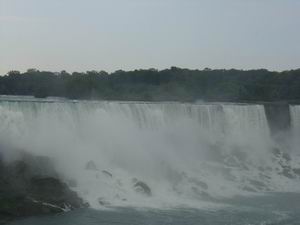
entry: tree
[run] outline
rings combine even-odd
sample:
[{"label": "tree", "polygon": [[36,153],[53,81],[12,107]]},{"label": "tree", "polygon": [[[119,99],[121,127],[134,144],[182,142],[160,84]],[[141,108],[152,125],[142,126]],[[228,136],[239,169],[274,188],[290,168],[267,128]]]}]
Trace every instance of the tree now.
[{"label": "tree", "polygon": [[21,74],[20,71],[14,70],[10,71],[8,73],[9,76],[17,76]]}]

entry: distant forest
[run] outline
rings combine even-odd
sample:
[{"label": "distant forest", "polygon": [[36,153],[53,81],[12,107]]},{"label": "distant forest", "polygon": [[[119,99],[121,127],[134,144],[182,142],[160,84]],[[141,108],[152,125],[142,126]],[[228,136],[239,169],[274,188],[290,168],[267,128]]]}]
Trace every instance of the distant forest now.
[{"label": "distant forest", "polygon": [[124,71],[120,70],[109,74],[104,71],[88,71],[84,73],[75,72],[71,74],[65,71],[56,73],[31,69],[24,73],[17,71],[11,71],[7,74],[0,77],[0,95],[32,95],[36,97],[43,98],[50,96],[64,97],[72,99],[90,99],[113,100],[157,101],[195,101],[199,100],[210,101],[236,101],[240,102],[249,101],[300,101],[300,69],[281,72],[272,72],[264,69],[256,70],[213,70],[209,69],[199,70],[193,70],[170,67],[172,68],[159,71],[155,69],[144,70]]}]

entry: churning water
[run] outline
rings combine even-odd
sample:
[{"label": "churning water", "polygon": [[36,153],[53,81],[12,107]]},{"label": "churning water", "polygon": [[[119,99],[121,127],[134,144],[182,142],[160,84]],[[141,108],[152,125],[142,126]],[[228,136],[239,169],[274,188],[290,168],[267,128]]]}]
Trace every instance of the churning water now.
[{"label": "churning water", "polygon": [[[114,223],[127,224],[264,224],[257,222],[265,221],[265,224],[297,224],[295,223],[269,223],[268,221],[288,221],[291,214],[295,219],[300,204],[295,203],[292,209],[287,209],[289,204],[276,207],[279,202],[299,199],[300,184],[299,171],[300,166],[298,140],[300,128],[300,106],[290,106],[291,129],[283,134],[289,145],[279,143],[274,141],[263,105],[231,104],[148,103],[144,102],[105,102],[54,100],[38,101],[34,99],[25,99],[21,98],[11,99],[2,98],[0,102],[0,141],[2,149],[20,149],[37,155],[51,157],[62,179],[94,208],[102,211],[82,210],[53,218],[33,219],[29,224],[52,224],[110,224]],[[6,150],[5,155],[8,160],[13,160],[16,156]],[[114,208],[114,211],[106,211],[107,207]],[[292,193],[289,195],[273,193]],[[235,201],[238,195],[241,201]]]},{"label": "churning water", "polygon": [[100,225],[109,225],[113,224],[136,225],[300,225],[300,210],[299,206],[300,196],[297,194],[277,194],[250,198],[241,198],[231,200],[231,205],[223,208],[207,209],[178,208],[176,209],[143,209],[121,208],[110,210],[101,211],[97,210],[86,209],[49,217],[41,217],[31,218],[10,224],[11,225]]}]

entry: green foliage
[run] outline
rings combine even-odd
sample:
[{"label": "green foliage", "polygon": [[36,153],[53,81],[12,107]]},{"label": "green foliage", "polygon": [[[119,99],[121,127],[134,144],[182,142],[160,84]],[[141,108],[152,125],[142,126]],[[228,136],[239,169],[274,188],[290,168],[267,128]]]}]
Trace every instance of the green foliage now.
[{"label": "green foliage", "polygon": [[55,73],[30,69],[23,73],[16,71],[10,71],[6,76],[0,76],[0,94],[11,95],[32,95],[41,98],[49,96],[67,97],[73,99],[90,99],[152,101],[194,101],[198,100],[217,101],[300,101],[300,69],[281,72],[272,72],[263,69],[246,71],[242,70],[214,70],[207,68],[203,70],[193,70],[170,67],[172,68],[160,71],[155,69],[127,71],[118,70],[110,74],[104,71],[88,71],[84,73],[74,72],[72,75],[63,70],[59,73]]}]

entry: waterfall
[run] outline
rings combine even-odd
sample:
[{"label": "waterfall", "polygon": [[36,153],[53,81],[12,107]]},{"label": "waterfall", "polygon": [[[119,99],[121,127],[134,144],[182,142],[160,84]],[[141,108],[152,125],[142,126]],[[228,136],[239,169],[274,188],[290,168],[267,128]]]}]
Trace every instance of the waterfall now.
[{"label": "waterfall", "polygon": [[300,138],[299,140],[300,134],[300,106],[298,105],[292,105],[294,106],[290,106],[291,125],[291,128],[292,132],[291,132],[293,151],[297,154],[299,155],[300,153],[300,148],[299,150],[300,142]]},{"label": "waterfall", "polygon": [[[77,185],[73,187],[80,195],[94,207],[98,207],[102,204],[143,206],[148,205],[178,205],[183,204],[190,205],[197,204],[203,200],[249,193],[250,192],[287,189],[294,191],[297,187],[295,179],[289,179],[278,173],[278,166],[272,154],[273,145],[265,112],[263,105],[233,104],[212,103],[208,104],[127,102],[47,100],[21,99],[0,100],[0,146],[24,150],[37,155],[47,156],[53,159],[57,169],[65,182],[76,181]],[[137,190],[137,180],[151,189],[151,198]],[[294,124],[299,126],[299,106],[291,109]]]},{"label": "waterfall", "polygon": [[292,126],[295,132],[300,133],[300,107],[299,105],[297,106],[290,106],[290,110],[292,122]]}]

